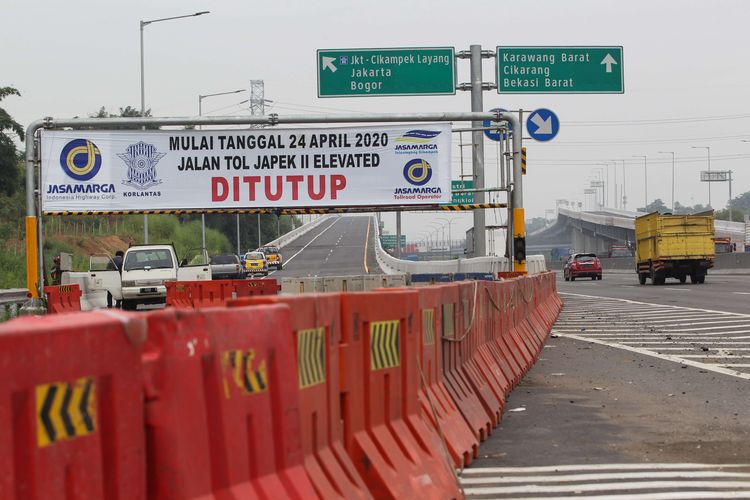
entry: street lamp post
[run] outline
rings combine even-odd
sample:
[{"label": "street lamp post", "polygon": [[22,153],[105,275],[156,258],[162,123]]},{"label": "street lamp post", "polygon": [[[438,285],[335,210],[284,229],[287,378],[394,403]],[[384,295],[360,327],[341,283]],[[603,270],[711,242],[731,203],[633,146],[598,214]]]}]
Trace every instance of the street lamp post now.
[{"label": "street lamp post", "polygon": [[644,162],[644,199],[645,197],[644,208],[646,208],[647,210],[648,204],[647,187],[648,183],[647,178],[647,156],[643,155],[633,155],[633,157],[639,158],[643,158]]},{"label": "street lamp post", "polygon": [[664,154],[672,154],[672,169],[671,174],[672,178],[671,193],[671,210],[674,215],[675,209],[675,197],[674,193],[675,181],[675,152],[669,152],[659,151],[659,153]]},{"label": "street lamp post", "polygon": [[[145,117],[145,84],[144,61],[144,28],[149,25],[154,23],[184,18],[200,16],[201,15],[207,14],[211,11],[201,11],[191,14],[171,17],[148,20],[140,20],[140,80],[141,116]],[[144,213],[144,243],[148,245],[148,215]],[[145,126],[143,128],[145,131]]]},{"label": "street lamp post", "polygon": [[451,227],[453,220],[454,219],[444,218],[437,218],[437,220],[445,221],[448,225],[448,255],[449,259],[452,258],[452,244]]},{"label": "street lamp post", "polygon": [[[198,96],[198,103],[199,117],[202,117],[202,100],[209,97],[227,95],[239,93],[244,91],[247,89],[241,89],[237,90],[201,95]],[[202,244],[202,248],[206,249],[205,213],[201,213]],[[239,220],[239,213],[236,214],[237,230],[237,253],[240,254],[240,243]],[[200,126],[201,130],[202,126]]]},{"label": "street lamp post", "polygon": [[[691,148],[696,149],[707,149],[707,154],[708,172],[711,173],[710,154],[710,146],[691,146]],[[712,208],[711,187],[711,182],[708,182],[708,204],[709,208]],[[710,179],[710,173],[709,176]]]}]

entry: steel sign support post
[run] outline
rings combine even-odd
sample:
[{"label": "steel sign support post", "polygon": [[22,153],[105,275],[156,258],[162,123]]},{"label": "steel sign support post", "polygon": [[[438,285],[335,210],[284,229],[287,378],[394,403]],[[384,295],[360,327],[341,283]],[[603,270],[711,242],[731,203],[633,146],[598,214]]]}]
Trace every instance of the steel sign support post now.
[{"label": "steel sign support post", "polygon": [[240,220],[239,216],[240,214],[238,212],[236,219],[236,226],[237,246],[237,252],[238,256],[241,255],[241,251],[240,232]]},{"label": "steel sign support post", "polygon": [[[480,45],[470,45],[471,112],[483,112],[482,52]],[[484,189],[484,134],[480,131],[472,131],[472,172],[475,189]],[[485,214],[484,210],[474,210],[473,215],[474,237],[474,257],[486,256]],[[484,192],[475,192],[474,197],[474,203],[484,203],[485,197]],[[472,123],[472,127],[478,128],[483,126],[483,122],[477,121]]]}]

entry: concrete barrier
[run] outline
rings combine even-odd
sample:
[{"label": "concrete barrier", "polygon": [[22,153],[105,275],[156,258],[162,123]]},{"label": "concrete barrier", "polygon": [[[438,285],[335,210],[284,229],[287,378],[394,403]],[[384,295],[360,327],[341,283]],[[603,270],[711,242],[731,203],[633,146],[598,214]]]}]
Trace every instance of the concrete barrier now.
[{"label": "concrete barrier", "polygon": [[[395,258],[386,252],[381,246],[378,224],[372,224],[375,229],[376,243],[375,248],[377,261],[382,271],[388,274],[421,274],[472,273],[491,273],[495,275],[499,272],[506,272],[511,271],[511,262],[507,258],[494,256],[434,261],[410,261]],[[532,255],[527,257],[527,270],[529,274],[536,274],[546,271],[546,264],[543,255]]]}]

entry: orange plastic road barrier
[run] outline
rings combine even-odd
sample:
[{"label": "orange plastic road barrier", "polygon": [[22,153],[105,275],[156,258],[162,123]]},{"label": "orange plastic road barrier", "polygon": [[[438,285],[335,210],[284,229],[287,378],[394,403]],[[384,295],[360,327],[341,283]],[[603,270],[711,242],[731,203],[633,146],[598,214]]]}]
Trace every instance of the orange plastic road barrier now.
[{"label": "orange plastic road barrier", "polygon": [[84,499],[144,499],[146,494],[145,457],[140,349],[139,344],[145,336],[145,319],[121,313],[70,313],[64,321],[47,317],[23,317],[0,325],[0,363],[3,375],[0,382],[0,454],[0,498],[25,500]]},{"label": "orange plastic road barrier", "polygon": [[166,282],[167,292],[167,305],[177,307],[190,307],[223,306],[227,301],[242,297],[257,295],[276,295],[278,291],[278,282],[273,279],[251,279],[249,280],[225,280],[203,281],[188,281]]},{"label": "orange plastic road barrier", "polygon": [[70,285],[45,286],[44,291],[47,297],[47,312],[50,314],[81,310],[81,305],[80,301],[82,293],[78,284],[68,284]]},{"label": "orange plastic road barrier", "polygon": [[513,271],[508,271],[504,272],[497,272],[498,278],[505,279],[512,279],[526,276],[527,272],[523,271],[519,272]]},{"label": "orange plastic road barrier", "polygon": [[417,495],[421,498],[457,498],[461,496],[451,465],[433,438],[434,433],[421,418],[417,394],[419,384],[417,364],[417,322],[410,307],[408,294],[417,295],[416,291],[397,292],[356,292],[343,294],[341,298],[343,334],[341,348],[341,398],[343,410],[345,446],[375,498],[407,498]]},{"label": "orange plastic road barrier", "polygon": [[167,309],[147,315],[149,333],[143,356],[145,384],[148,493],[151,498],[167,499],[210,498],[314,498],[316,493],[305,472],[300,439],[298,393],[294,357],[288,307],[283,304],[236,308]]},{"label": "orange plastic road barrier", "polygon": [[244,280],[229,280],[235,298],[262,295],[277,295],[279,291],[279,286],[276,279],[248,279]]},{"label": "orange plastic road barrier", "polygon": [[369,491],[343,445],[343,430],[339,392],[340,380],[339,344],[341,340],[340,294],[301,295],[247,297],[228,302],[229,307],[276,303],[287,303],[293,312],[291,319],[296,348],[302,441],[305,469],[318,495],[324,499],[347,498],[371,498]]},{"label": "orange plastic road barrier", "polygon": [[477,438],[482,442],[490,435],[492,427],[492,420],[463,371],[463,364],[468,358],[468,344],[466,340],[470,332],[463,328],[463,321],[459,321],[459,291],[458,284],[441,285],[442,295],[442,310],[443,368],[445,385],[454,402],[461,412]]},{"label": "orange plastic road barrier", "polygon": [[469,465],[478,455],[479,442],[453,401],[443,381],[442,350],[442,341],[441,337],[443,329],[442,306],[443,291],[440,286],[418,288],[420,316],[418,316],[421,326],[420,358],[424,384],[420,384],[419,397],[424,418],[434,426],[444,437],[455,466],[459,468]]},{"label": "orange plastic road barrier", "polygon": [[505,400],[499,395],[502,391],[497,387],[492,386],[488,375],[476,358],[478,348],[481,343],[482,329],[482,314],[480,296],[480,282],[461,282],[456,284],[459,288],[459,313],[458,313],[460,328],[466,336],[464,341],[467,347],[466,356],[462,365],[462,369],[467,379],[478,396],[490,418],[492,427],[497,426],[500,420]]}]

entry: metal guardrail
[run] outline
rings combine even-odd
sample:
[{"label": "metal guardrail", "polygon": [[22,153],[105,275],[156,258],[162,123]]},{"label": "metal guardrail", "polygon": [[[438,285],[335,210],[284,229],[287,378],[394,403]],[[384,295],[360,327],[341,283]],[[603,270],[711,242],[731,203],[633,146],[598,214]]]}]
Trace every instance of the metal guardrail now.
[{"label": "metal guardrail", "polygon": [[21,305],[28,300],[28,289],[17,288],[15,289],[8,289],[0,290],[0,321],[16,316]]}]

